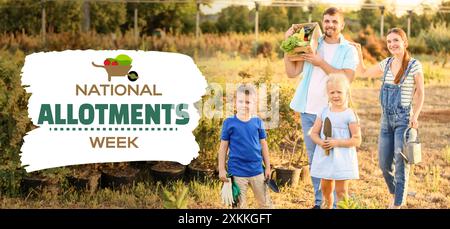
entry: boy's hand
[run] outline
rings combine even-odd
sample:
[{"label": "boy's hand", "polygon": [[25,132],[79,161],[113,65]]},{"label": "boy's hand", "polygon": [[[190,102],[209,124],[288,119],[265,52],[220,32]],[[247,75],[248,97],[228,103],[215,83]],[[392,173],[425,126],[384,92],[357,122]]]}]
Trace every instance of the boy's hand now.
[{"label": "boy's hand", "polygon": [[264,175],[264,176],[266,180],[269,179],[270,179],[271,171],[270,166],[268,166],[265,168]]},{"label": "boy's hand", "polygon": [[227,177],[227,173],[225,169],[220,169],[219,172],[219,179],[224,182],[229,182],[229,181]]}]

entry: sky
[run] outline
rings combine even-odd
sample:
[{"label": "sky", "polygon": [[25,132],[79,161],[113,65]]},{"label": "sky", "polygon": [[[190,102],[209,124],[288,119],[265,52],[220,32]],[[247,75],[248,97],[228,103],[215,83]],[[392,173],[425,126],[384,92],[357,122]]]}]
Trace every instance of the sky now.
[{"label": "sky", "polygon": [[[429,5],[433,7],[438,7],[442,0],[383,0],[375,0],[375,2],[385,2],[386,6],[391,6],[395,5],[397,9],[397,14],[401,14],[406,13],[406,10],[413,9],[422,3]],[[226,7],[234,3],[242,4],[243,1],[237,0],[217,0],[212,3],[211,7],[206,7],[208,6],[201,5],[201,11],[206,14],[214,14],[220,12],[221,9]],[[344,4],[341,7],[345,5],[347,6],[357,6],[361,4],[365,0],[346,0]],[[314,2],[319,2],[331,4],[338,4],[336,5],[342,4],[343,0],[321,0],[319,1],[311,1]],[[254,5],[253,1],[247,1],[250,9],[254,9]],[[270,0],[264,0],[262,1],[270,2]]]}]

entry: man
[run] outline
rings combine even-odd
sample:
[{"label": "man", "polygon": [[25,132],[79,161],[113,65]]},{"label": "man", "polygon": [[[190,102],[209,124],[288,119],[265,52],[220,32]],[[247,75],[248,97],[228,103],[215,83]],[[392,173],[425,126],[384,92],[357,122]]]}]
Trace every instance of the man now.
[{"label": "man", "polygon": [[[328,103],[326,88],[326,82],[330,73],[341,73],[347,77],[350,82],[353,80],[358,62],[356,49],[346,40],[341,33],[345,25],[344,20],[343,12],[336,8],[332,7],[326,10],[323,14],[322,28],[324,29],[324,35],[318,39],[318,47],[316,53],[306,54],[302,54],[298,61],[290,61],[285,54],[284,60],[286,72],[289,78],[294,78],[303,72],[303,78],[297,89],[291,102],[290,107],[301,114],[301,121],[308,158],[310,165],[316,145],[312,141],[309,135],[309,131],[313,125],[317,115],[321,113]],[[320,190],[320,178],[311,177],[314,188],[315,200],[314,210],[320,208],[322,200],[322,194]],[[297,25],[293,25],[285,34],[285,39],[293,34]]]}]

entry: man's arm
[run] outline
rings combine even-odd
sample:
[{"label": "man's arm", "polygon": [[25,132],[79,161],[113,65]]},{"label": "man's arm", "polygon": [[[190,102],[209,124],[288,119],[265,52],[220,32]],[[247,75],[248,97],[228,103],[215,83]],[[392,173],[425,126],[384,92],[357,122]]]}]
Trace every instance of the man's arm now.
[{"label": "man's arm", "polygon": [[290,61],[287,56],[286,54],[284,57],[284,60],[286,73],[289,78],[294,78],[298,76],[303,70],[304,62],[304,60],[294,61]]},{"label": "man's arm", "polygon": [[307,61],[314,65],[319,67],[328,75],[332,73],[340,73],[346,75],[346,76],[351,83],[354,78],[355,74],[355,71],[351,69],[337,69],[333,67],[324,60],[317,54],[313,53],[309,53],[311,54],[302,54],[302,57]]},{"label": "man's arm", "polygon": [[324,72],[328,75],[334,73],[340,73],[345,75],[349,81],[350,82],[352,82],[354,78],[355,75],[355,71],[351,69],[337,69],[333,67],[323,60],[322,60],[318,66],[318,67],[322,68]]},{"label": "man's arm", "polygon": [[[284,56],[285,68],[287,75],[290,78],[294,78],[298,76],[303,70],[304,60],[303,58],[299,58],[295,61],[293,61],[289,60],[286,54]],[[285,34],[285,39],[287,39],[297,30],[300,25],[298,24],[293,24],[288,30]]]}]

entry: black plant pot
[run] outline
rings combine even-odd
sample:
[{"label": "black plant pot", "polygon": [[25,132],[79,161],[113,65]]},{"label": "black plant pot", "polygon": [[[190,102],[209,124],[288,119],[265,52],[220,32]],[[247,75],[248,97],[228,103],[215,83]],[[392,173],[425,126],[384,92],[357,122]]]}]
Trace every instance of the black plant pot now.
[{"label": "black plant pot", "polygon": [[54,195],[58,195],[58,194],[61,190],[60,185],[54,180],[49,179],[49,178],[37,175],[33,175],[31,176],[22,178],[21,185],[21,191],[26,195],[30,195],[31,192],[35,193],[31,196],[34,196],[34,194],[45,192],[49,192],[53,194]]},{"label": "black plant pot", "polygon": [[186,166],[180,164],[175,162],[159,162],[159,163],[150,167],[150,172],[154,179],[158,181],[160,181],[164,183],[177,180],[183,179],[185,174]]},{"label": "black plant pot", "polygon": [[190,180],[195,180],[203,182],[210,180],[217,179],[218,177],[215,169],[207,168],[201,168],[200,166],[192,165],[194,164],[189,164],[187,167],[187,176],[189,179]]},{"label": "black plant pot", "polygon": [[294,187],[298,185],[302,169],[303,168],[285,168],[277,167],[279,168],[275,168],[276,174],[276,179],[279,185],[282,186],[286,185]]},{"label": "black plant pot", "polygon": [[106,169],[102,170],[101,184],[102,188],[107,188],[116,189],[125,186],[131,186],[136,180],[137,175],[139,171],[139,170],[135,168],[128,167],[126,168],[110,169]]},{"label": "black plant pot", "polygon": [[101,179],[101,172],[97,171],[89,171],[88,173],[74,174],[71,175],[67,177],[67,180],[69,184],[73,187],[78,190],[87,190],[92,193],[96,191],[100,185]]}]

